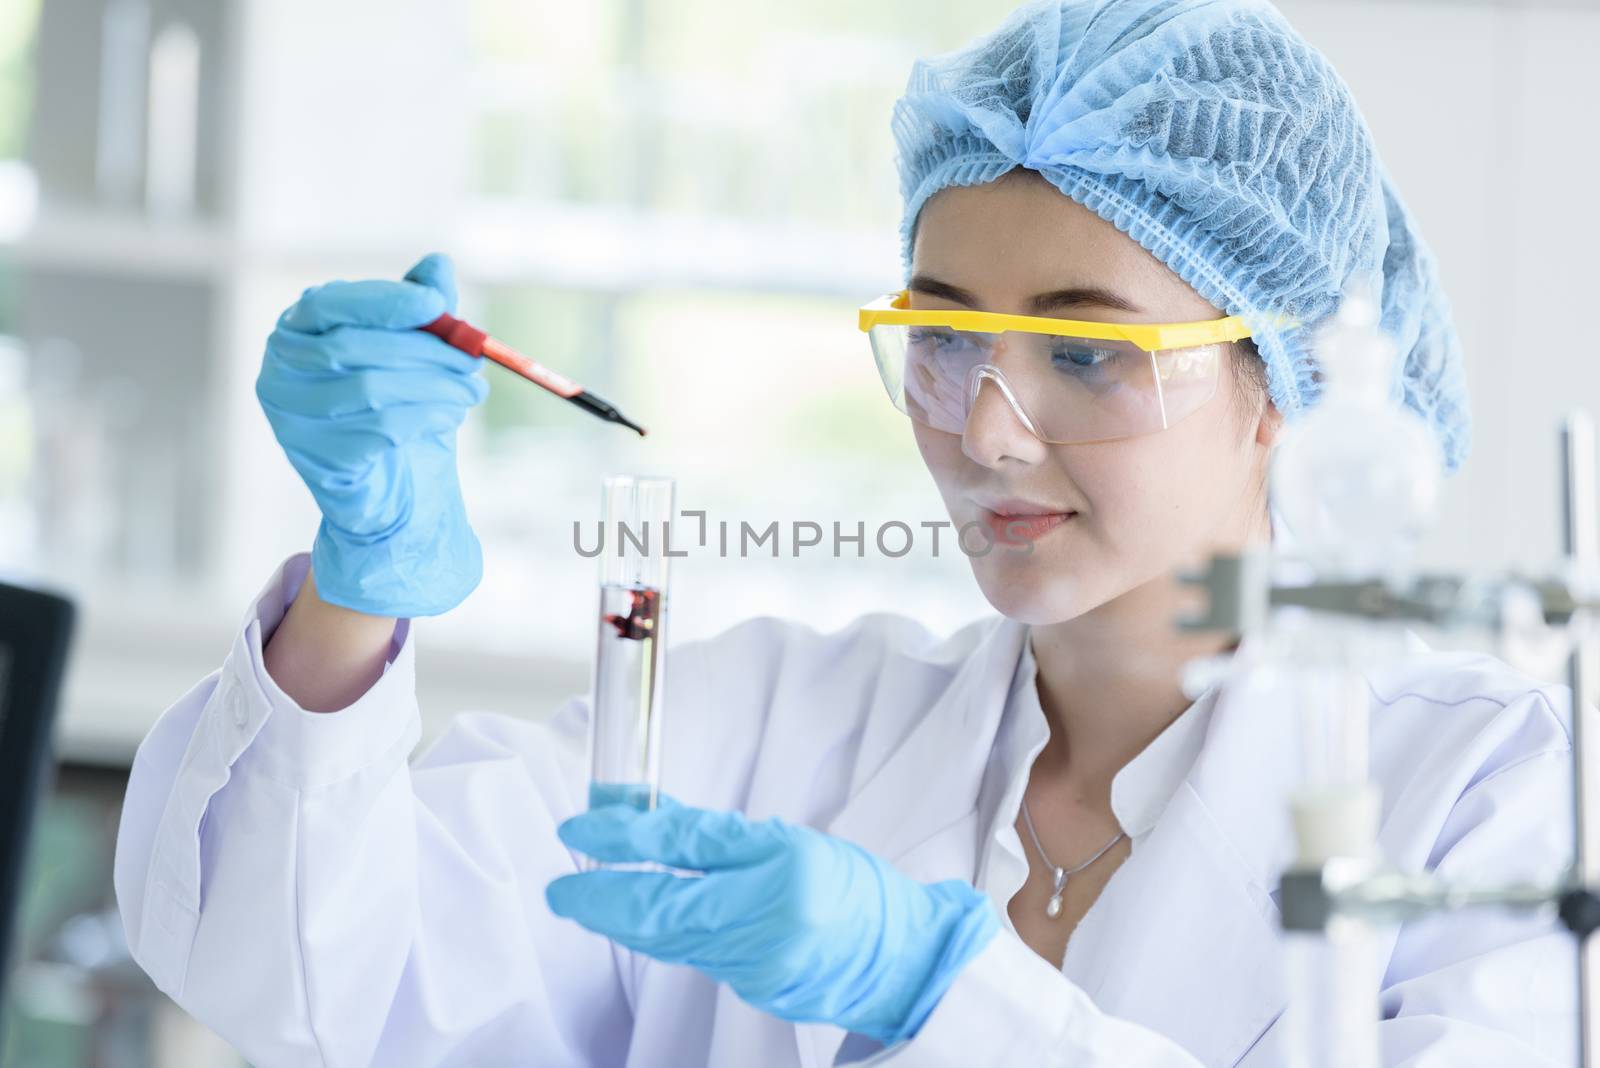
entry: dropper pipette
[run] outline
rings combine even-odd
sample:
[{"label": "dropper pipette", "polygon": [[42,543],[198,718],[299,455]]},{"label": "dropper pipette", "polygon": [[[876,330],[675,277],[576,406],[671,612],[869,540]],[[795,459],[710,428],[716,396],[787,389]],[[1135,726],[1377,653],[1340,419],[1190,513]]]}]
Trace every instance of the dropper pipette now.
[{"label": "dropper pipette", "polygon": [[446,313],[421,328],[471,356],[487,358],[604,420],[621,424],[634,430],[642,437],[647,433],[644,429],[626,418],[613,406],[574,381],[542,365],[463,320]]}]

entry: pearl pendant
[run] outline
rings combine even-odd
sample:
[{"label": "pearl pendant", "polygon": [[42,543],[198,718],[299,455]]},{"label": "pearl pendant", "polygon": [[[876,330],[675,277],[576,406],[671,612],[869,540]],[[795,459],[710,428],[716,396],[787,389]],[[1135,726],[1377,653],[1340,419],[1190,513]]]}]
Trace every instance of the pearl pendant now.
[{"label": "pearl pendant", "polygon": [[1053,889],[1045,909],[1047,917],[1053,919],[1058,917],[1062,910],[1062,899],[1067,878],[1064,869],[1057,867],[1053,873]]}]

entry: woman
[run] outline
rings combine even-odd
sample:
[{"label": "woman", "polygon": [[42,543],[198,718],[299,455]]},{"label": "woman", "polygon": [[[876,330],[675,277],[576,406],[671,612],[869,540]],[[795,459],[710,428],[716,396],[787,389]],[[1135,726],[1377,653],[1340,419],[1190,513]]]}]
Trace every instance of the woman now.
[{"label": "woman", "polygon": [[[134,954],[162,987],[259,1065],[890,1065],[1261,1066],[1285,1064],[1285,989],[1274,887],[1294,848],[1283,814],[1295,744],[1287,714],[1221,687],[1184,699],[1178,669],[1224,643],[1174,632],[1175,568],[1270,537],[1263,479],[1283,422],[1313,403],[1319,383],[1305,337],[1357,271],[1380,277],[1383,324],[1401,345],[1400,390],[1436,431],[1446,467],[1459,465],[1468,437],[1457,345],[1429,258],[1384,177],[1354,104],[1333,71],[1266,4],[1201,0],[1052,2],[1026,7],[966,50],[918,64],[894,118],[905,202],[906,307],[932,320],[875,334],[882,368],[956,525],[982,521],[1009,545],[971,558],[978,582],[999,613],[941,639],[908,618],[876,613],[832,634],[765,617],[675,649],[661,809],[585,808],[587,701],[574,697],[547,724],[465,715],[412,767],[406,759],[418,735],[408,617],[448,611],[479,581],[479,557],[454,480],[453,429],[484,392],[471,361],[415,329],[455,304],[448,261],[428,256],[401,282],[334,283],[306,291],[270,338],[257,391],[277,436],[324,511],[315,545],[271,577],[223,666],[167,711],[138,752],[116,858],[118,895]],[[1394,864],[1462,879],[1556,878],[1568,859],[1566,701],[1492,660],[1423,651],[1371,678],[1373,771],[1383,788],[1382,848]],[[1421,920],[1381,937],[1384,1064],[1569,1064],[1574,1030],[1571,940],[1548,918],[1474,913]],[[1107,338],[1106,324],[1208,323],[1176,364]],[[938,313],[977,310],[1052,319],[997,342],[940,326]],[[580,853],[704,872],[578,872]]]}]

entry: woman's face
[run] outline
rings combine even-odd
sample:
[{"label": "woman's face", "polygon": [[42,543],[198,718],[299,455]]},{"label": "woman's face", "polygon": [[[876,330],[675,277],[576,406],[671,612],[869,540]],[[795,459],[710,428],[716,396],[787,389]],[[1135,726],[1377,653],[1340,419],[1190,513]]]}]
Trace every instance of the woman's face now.
[{"label": "woman's face", "polygon": [[[1176,569],[1200,563],[1214,551],[1233,551],[1267,534],[1263,476],[1278,417],[1256,390],[1240,391],[1232,358],[1222,359],[1218,389],[1210,401],[1173,427],[1146,436],[1099,443],[1048,445],[1028,432],[992,382],[984,382],[962,434],[942,432],[913,421],[916,440],[955,524],[1004,524],[989,507],[1012,501],[1032,502],[1031,511],[1068,513],[1070,517],[1033,538],[1029,553],[997,544],[985,554],[976,533],[965,541],[978,582],[990,604],[1005,615],[1035,625],[1073,619]],[[1030,297],[1060,290],[1078,290],[1077,299],[1045,313],[1056,317],[1115,322],[1183,322],[1221,317],[1221,312],[1128,236],[1065,196],[1033,171],[1018,169],[985,186],[944,188],[928,200],[920,213],[913,252],[912,308],[959,309],[970,306],[927,281],[964,290],[976,310],[1031,315]]]}]

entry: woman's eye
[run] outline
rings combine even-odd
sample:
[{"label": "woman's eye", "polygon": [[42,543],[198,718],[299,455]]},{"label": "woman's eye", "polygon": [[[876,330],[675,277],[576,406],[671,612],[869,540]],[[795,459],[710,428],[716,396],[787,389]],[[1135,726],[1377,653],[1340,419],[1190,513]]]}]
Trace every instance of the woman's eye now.
[{"label": "woman's eye", "polygon": [[909,329],[907,336],[910,345],[927,351],[938,353],[951,351],[965,346],[970,340],[963,333],[946,328],[931,328],[925,327]]},{"label": "woman's eye", "polygon": [[1064,343],[1052,347],[1051,356],[1052,364],[1059,369],[1071,372],[1080,372],[1086,370],[1102,369],[1117,358],[1118,354],[1114,349],[1100,348],[1080,343]]}]

